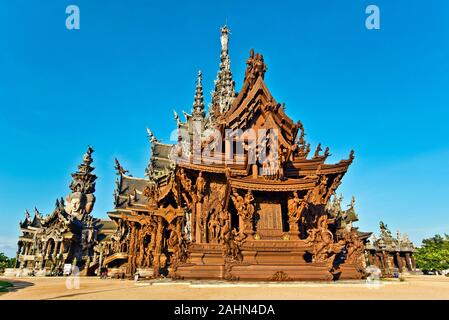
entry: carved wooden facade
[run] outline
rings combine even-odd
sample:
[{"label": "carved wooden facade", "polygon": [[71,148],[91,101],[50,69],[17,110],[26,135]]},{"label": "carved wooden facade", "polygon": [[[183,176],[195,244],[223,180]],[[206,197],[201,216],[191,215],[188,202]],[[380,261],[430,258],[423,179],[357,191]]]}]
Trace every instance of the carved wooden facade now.
[{"label": "carved wooden facade", "polygon": [[320,144],[310,157],[311,146],[305,140],[304,127],[300,121],[294,122],[286,115],[284,105],[275,101],[264,81],[266,67],[263,56],[250,50],[243,86],[239,93],[235,93],[227,47],[229,30],[223,27],[221,61],[209,114],[205,114],[201,72],[198,77],[192,114],[184,113],[186,120],[182,122],[175,111],[179,140],[177,145],[163,144],[148,130],[152,148],[152,156],[147,171],[147,178],[136,178],[129,175],[117,161],[118,180],[115,195],[115,210],[108,214],[118,227],[108,244],[103,264],[117,272],[162,275],[178,278],[245,280],[322,280],[359,278],[363,276],[364,260],[364,245],[359,233],[353,228],[340,228],[339,222],[326,207],[355,156],[352,150],[348,158],[335,164],[325,163],[329,155],[329,147],[323,153]]}]

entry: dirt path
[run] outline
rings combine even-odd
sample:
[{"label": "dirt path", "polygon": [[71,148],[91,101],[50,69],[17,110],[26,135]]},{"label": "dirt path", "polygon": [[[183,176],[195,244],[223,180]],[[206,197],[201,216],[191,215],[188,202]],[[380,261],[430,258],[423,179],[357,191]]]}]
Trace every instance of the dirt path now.
[{"label": "dirt path", "polygon": [[0,278],[2,280],[12,282],[15,286],[9,290],[11,291],[0,296],[0,300],[9,299],[86,299],[90,300],[101,299],[148,299],[152,300],[165,299],[278,299],[284,300],[289,299],[442,299],[449,300],[449,278],[441,276],[408,276],[404,282],[394,281],[383,281],[378,284],[367,284],[362,282],[311,283],[297,282],[275,283],[232,283],[213,281],[195,281],[191,282],[171,281],[156,282],[144,281],[135,282],[130,280],[105,280],[89,277],[80,277],[79,289],[68,289],[66,285],[67,278],[57,277],[40,278],[36,277],[10,279]]}]

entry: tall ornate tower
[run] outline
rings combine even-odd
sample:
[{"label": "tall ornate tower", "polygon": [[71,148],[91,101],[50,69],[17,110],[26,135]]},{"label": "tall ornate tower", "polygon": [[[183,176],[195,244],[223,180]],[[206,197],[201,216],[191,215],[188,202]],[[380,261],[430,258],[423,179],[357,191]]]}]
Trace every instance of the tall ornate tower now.
[{"label": "tall ornate tower", "polygon": [[209,108],[209,112],[212,119],[216,117],[216,113],[223,113],[227,111],[230,107],[232,103],[236,96],[235,89],[235,83],[232,77],[232,73],[230,69],[230,58],[228,52],[228,46],[230,29],[226,25],[221,28],[221,50],[219,71],[218,71],[216,80],[215,81],[215,87],[212,93],[212,102]]},{"label": "tall ornate tower", "polygon": [[66,197],[67,203],[65,209],[67,213],[81,221],[85,220],[86,216],[91,213],[96,199],[94,195],[95,189],[95,181],[98,177],[91,172],[95,169],[91,165],[93,161],[91,154],[95,151],[89,146],[83,157],[83,162],[78,167],[78,171],[72,174],[73,179],[70,185],[71,193]]},{"label": "tall ornate tower", "polygon": [[198,73],[198,74],[194,99],[192,114],[194,120],[201,120],[203,119],[205,115],[204,106],[204,100],[202,82],[202,74],[201,69]]}]

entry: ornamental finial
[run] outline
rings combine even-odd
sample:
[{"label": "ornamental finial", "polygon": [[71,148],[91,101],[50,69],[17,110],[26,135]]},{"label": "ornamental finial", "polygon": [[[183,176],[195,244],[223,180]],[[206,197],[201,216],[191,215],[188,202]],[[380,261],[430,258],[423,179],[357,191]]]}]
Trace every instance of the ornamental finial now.
[{"label": "ornamental finial", "polygon": [[121,165],[117,158],[115,158],[115,168],[117,172],[117,175],[127,175],[125,174],[129,173],[129,171],[124,169]]},{"label": "ornamental finial", "polygon": [[220,41],[221,39],[221,51],[223,52],[227,52],[228,50],[228,45],[230,29],[226,26],[228,25],[224,25],[221,29],[221,36]]},{"label": "ornamental finial", "polygon": [[150,138],[150,142],[156,142],[158,141],[155,137],[151,130],[149,128],[145,129],[147,130],[148,137]]},{"label": "ornamental finial", "polygon": [[230,30],[226,25],[221,28],[221,35],[220,39],[221,43],[221,49],[219,70],[215,82],[215,87],[212,93],[212,102],[209,107],[209,113],[213,121],[215,110],[218,109],[219,113],[223,113],[227,111],[231,107],[232,103],[236,96],[235,89],[235,85],[230,68],[230,58],[228,52],[228,48]]},{"label": "ornamental finial", "polygon": [[198,73],[195,93],[193,105],[192,115],[195,119],[199,119],[204,118],[205,114],[204,109],[204,100],[202,82],[202,73],[200,69]]}]

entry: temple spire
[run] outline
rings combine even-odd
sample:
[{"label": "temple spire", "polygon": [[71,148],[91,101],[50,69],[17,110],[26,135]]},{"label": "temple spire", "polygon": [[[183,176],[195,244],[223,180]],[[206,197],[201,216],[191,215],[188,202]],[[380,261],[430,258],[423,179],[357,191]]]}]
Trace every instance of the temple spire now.
[{"label": "temple spire", "polygon": [[91,165],[93,161],[92,154],[94,152],[93,147],[89,146],[86,152],[83,156],[83,161],[78,167],[78,171],[72,174],[72,181],[70,185],[70,189],[74,192],[79,192],[87,194],[94,193],[95,191],[95,180],[97,179],[96,175],[90,173],[95,169]]},{"label": "temple spire", "polygon": [[212,118],[216,110],[221,113],[226,112],[230,107],[236,95],[235,90],[235,83],[232,78],[232,74],[230,68],[230,60],[228,52],[228,46],[230,29],[226,25],[221,28],[221,38],[220,36],[221,46],[220,64],[215,83],[215,87],[212,93],[212,102],[209,108],[209,112]]},{"label": "temple spire", "polygon": [[192,112],[192,116],[196,119],[200,119],[204,118],[205,114],[204,109],[204,100],[202,82],[202,73],[199,69],[197,78],[195,94],[194,99]]},{"label": "temple spire", "polygon": [[91,165],[93,161],[92,154],[94,152],[93,147],[89,146],[86,152],[83,156],[83,162],[78,167],[78,171],[72,174],[72,181],[70,185],[71,193],[66,197],[67,203],[62,202],[65,207],[66,212],[80,221],[84,221],[87,216],[92,212],[96,199],[94,195],[97,176],[91,172],[95,169]]}]

